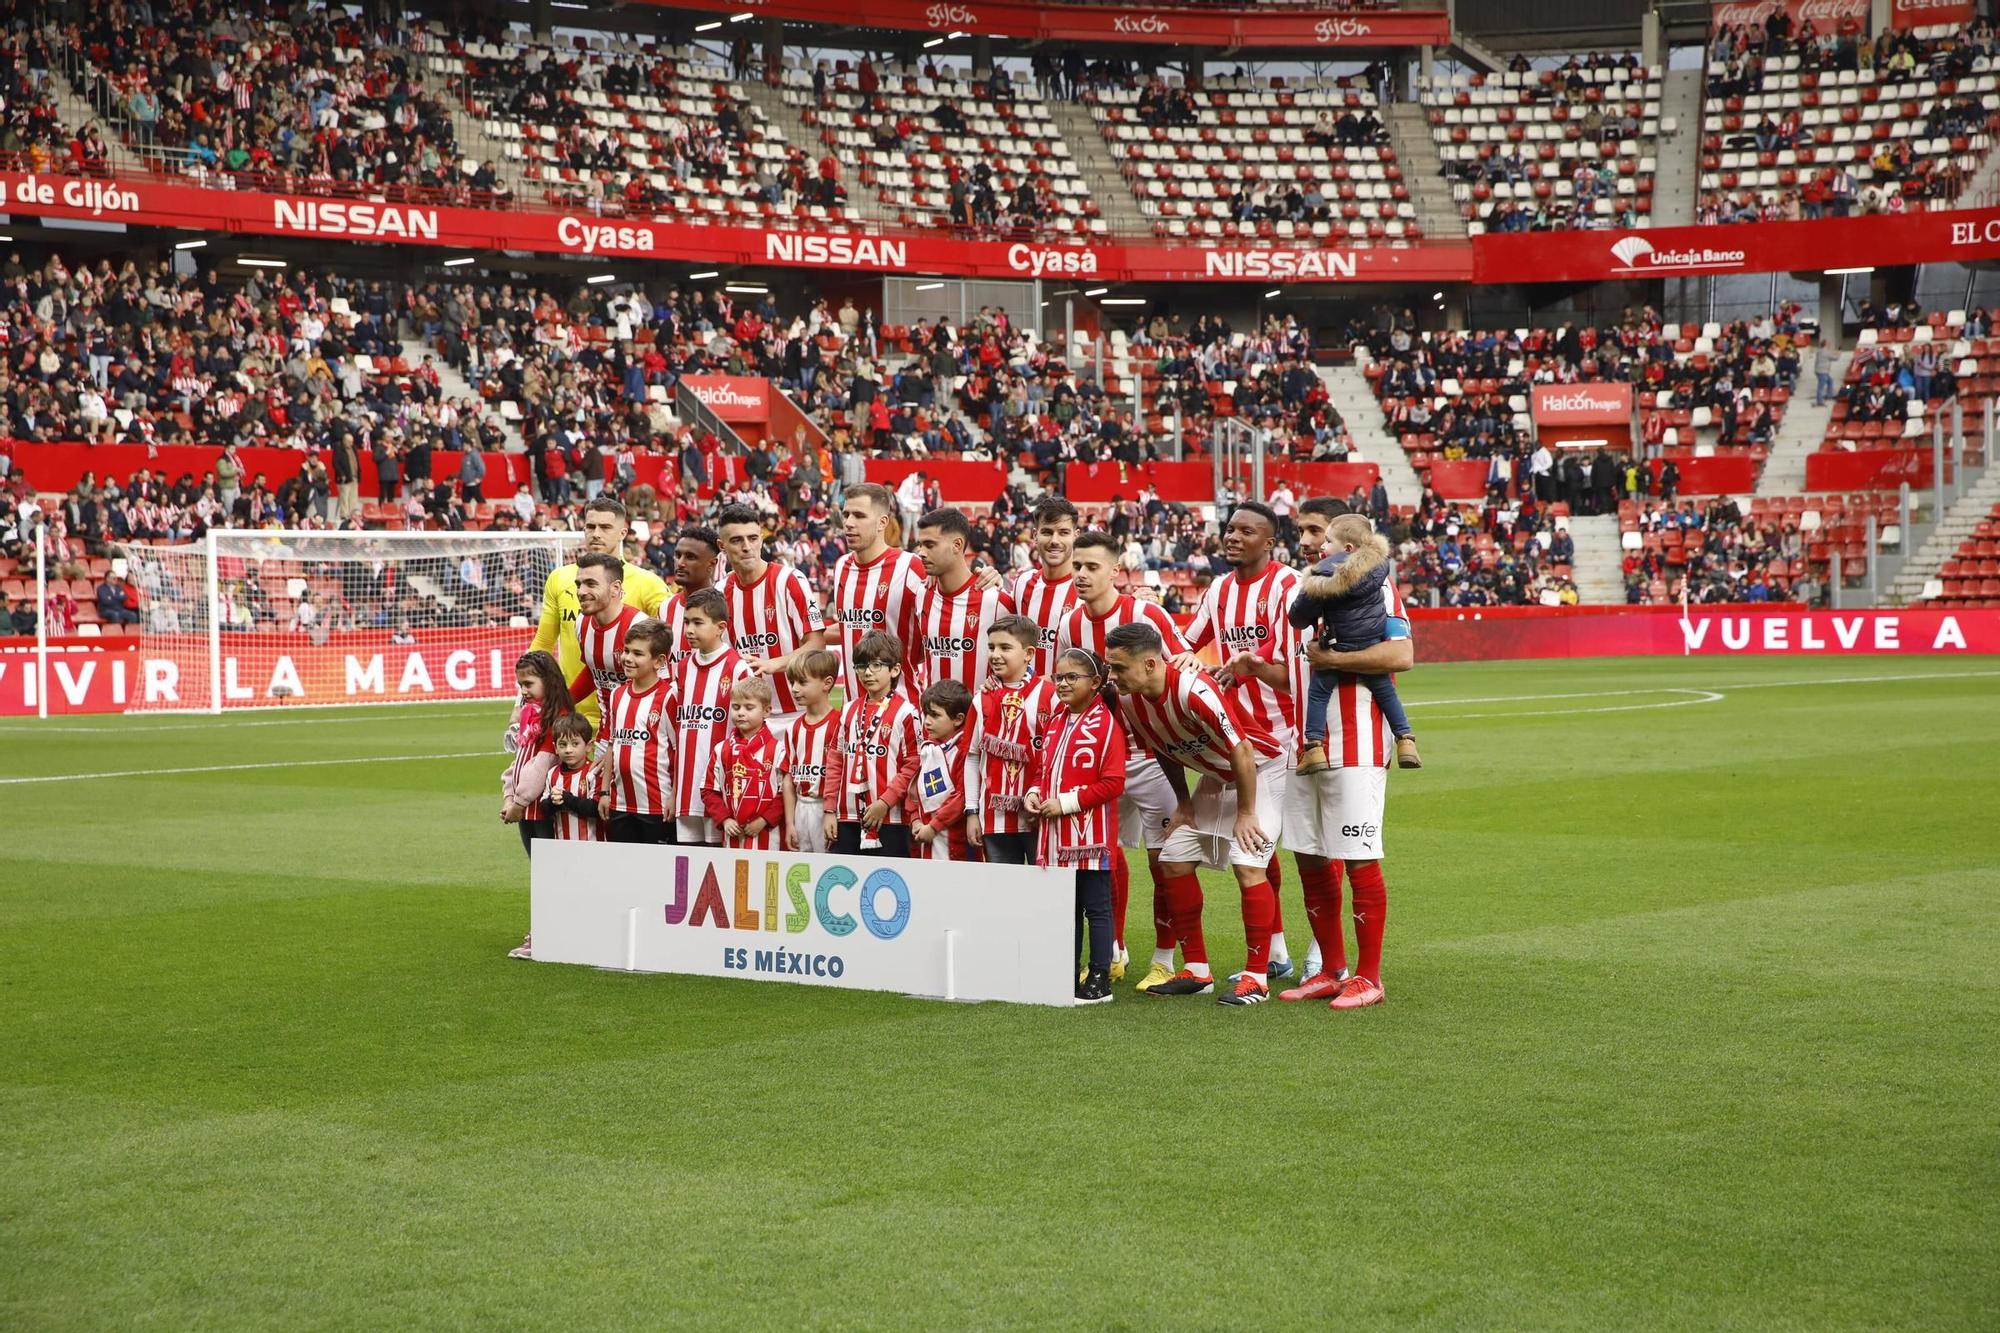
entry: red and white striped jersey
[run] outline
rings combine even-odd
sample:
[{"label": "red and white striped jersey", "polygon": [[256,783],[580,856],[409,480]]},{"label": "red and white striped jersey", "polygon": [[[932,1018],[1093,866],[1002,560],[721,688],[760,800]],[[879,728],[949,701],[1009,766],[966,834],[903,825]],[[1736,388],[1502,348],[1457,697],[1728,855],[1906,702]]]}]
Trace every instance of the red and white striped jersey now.
[{"label": "red and white striped jersey", "polygon": [[767,828],[753,836],[723,837],[726,847],[760,850],[781,850],[782,808],[778,793],[778,738],[767,725],[746,739],[732,728],[727,736],[716,745],[706,788],[720,798],[720,817],[713,806],[707,811],[719,830],[724,820],[733,818],[743,825],[756,818],[767,818]]},{"label": "red and white striped jersey", "polygon": [[1035,622],[1041,629],[1032,659],[1032,671],[1036,677],[1052,676],[1063,624],[1078,602],[1072,573],[1051,581],[1041,569],[1030,569],[1016,579],[1011,597],[1019,614]]},{"label": "red and white striped jersey", "polygon": [[1286,664],[1291,685],[1284,692],[1252,677],[1222,687],[1264,724],[1287,754],[1291,753],[1305,689],[1306,667],[1297,652],[1298,632],[1290,626],[1289,611],[1303,578],[1292,568],[1273,561],[1248,580],[1232,573],[1213,580],[1205,591],[1185,637],[1195,652],[1213,642],[1222,663],[1241,652]]},{"label": "red and white striped jersey", "polygon": [[645,690],[636,692],[628,681],[613,688],[605,710],[602,737],[609,747],[609,792],[613,811],[662,816],[674,815],[674,687],[663,677]]},{"label": "red and white striped jersey", "polygon": [[[1072,646],[1084,648],[1102,659],[1105,653],[1105,640],[1111,630],[1142,620],[1152,625],[1160,633],[1168,658],[1189,651],[1170,614],[1157,603],[1137,599],[1129,595],[1120,595],[1110,610],[1101,617],[1094,615],[1079,601],[1064,621],[1057,653]],[[1127,732],[1132,755],[1148,753],[1138,735],[1128,725]]]},{"label": "red and white striped jersey", "polygon": [[827,811],[843,821],[859,822],[867,806],[878,800],[886,800],[890,808],[885,823],[903,824],[902,792],[893,789],[901,768],[915,759],[924,736],[917,706],[894,691],[878,704],[862,695],[843,707],[836,741],[843,772],[839,791],[831,793]]},{"label": "red and white striped jersey", "polygon": [[1169,661],[1165,666],[1165,687],[1159,699],[1149,699],[1136,695],[1120,695],[1121,714],[1136,743],[1158,755],[1163,762],[1174,762],[1227,783],[1234,779],[1231,755],[1238,742],[1248,739],[1260,761],[1282,753],[1269,731],[1230,696],[1226,696],[1204,672],[1183,672]]},{"label": "red and white striped jersey", "polygon": [[[1354,677],[1346,676],[1338,683],[1328,704],[1326,750],[1329,762],[1339,767],[1388,767],[1393,753],[1394,737],[1370,691]],[[1391,620],[1389,639],[1409,638],[1408,615],[1393,579],[1383,581],[1384,610]],[[1298,694],[1302,736],[1304,692]]]},{"label": "red and white striped jersey", "polygon": [[911,552],[892,547],[865,565],[849,552],[836,560],[832,577],[831,619],[839,632],[842,679],[846,699],[860,699],[863,693],[853,666],[854,649],[865,634],[878,629],[896,636],[904,647],[904,691],[913,701],[921,691],[922,682],[913,678],[913,667],[919,660],[913,627],[916,608],[926,585],[922,560]]},{"label": "red and white striped jersey", "polygon": [[631,625],[646,617],[644,612],[628,604],[621,604],[615,618],[607,625],[602,625],[592,616],[579,616],[577,627],[582,666],[590,675],[596,691],[600,719],[609,715],[603,711],[613,689],[626,681],[621,655]]},{"label": "red and white striped jersey", "polygon": [[779,737],[778,764],[782,774],[792,779],[796,797],[819,800],[830,747],[834,742],[841,720],[841,710],[833,709],[816,722],[802,715]]},{"label": "red and white striped jersey", "polygon": [[[724,582],[736,650],[748,661],[761,661],[795,652],[807,635],[828,628],[819,601],[806,578],[791,566],[771,560],[757,583],[745,587],[733,573]],[[783,673],[768,677],[774,692],[774,712],[787,713],[798,709],[790,680]]]},{"label": "red and white striped jersey", "polygon": [[673,646],[669,659],[668,674],[672,674],[692,651],[685,638],[685,591],[677,590],[667,596],[661,606],[659,618],[669,629]]},{"label": "red and white striped jersey", "polygon": [[752,672],[733,647],[725,647],[706,660],[691,652],[676,670],[673,720],[674,742],[677,752],[674,809],[670,812],[677,817],[698,817],[706,814],[701,790],[709,777],[715,746],[730,732],[730,693],[735,682]]},{"label": "red and white striped jersey", "polygon": [[922,679],[925,686],[944,680],[958,681],[976,697],[988,682],[987,632],[996,619],[1013,613],[1012,599],[998,587],[980,589],[976,575],[970,577],[955,593],[947,593],[939,586],[926,586],[919,600],[914,628],[919,636]]},{"label": "red and white striped jersey", "polygon": [[1059,708],[1052,682],[1039,674],[1031,674],[1020,683],[994,685],[980,694],[981,728],[976,748],[982,767],[982,800],[979,812],[983,832],[1013,834],[1031,831],[1031,826],[1023,819],[1021,799],[1035,777],[1042,753],[1043,735],[1050,714]]},{"label": "red and white striped jersey", "polygon": [[[586,762],[573,770],[567,770],[558,765],[551,771],[549,793],[569,793],[595,802],[599,794],[599,783],[595,772],[590,763]],[[559,839],[602,841],[608,837],[602,820],[572,814],[566,811],[555,811],[553,817],[553,835]]]}]

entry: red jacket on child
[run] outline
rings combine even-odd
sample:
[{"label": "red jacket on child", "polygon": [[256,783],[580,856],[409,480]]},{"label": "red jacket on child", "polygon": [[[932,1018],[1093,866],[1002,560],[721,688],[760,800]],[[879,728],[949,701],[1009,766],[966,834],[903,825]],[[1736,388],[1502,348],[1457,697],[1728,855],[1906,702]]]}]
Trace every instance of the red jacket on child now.
[{"label": "red jacket on child", "polygon": [[783,812],[779,783],[777,736],[765,725],[747,738],[733,729],[716,745],[709,776],[702,793],[704,811],[720,832],[725,821],[733,819],[743,826],[760,817],[767,822],[765,829],[755,836],[723,837],[726,847],[760,850],[780,850]]},{"label": "red jacket on child", "polygon": [[1121,855],[1118,845],[1118,800],[1125,786],[1127,741],[1118,716],[1099,699],[1079,715],[1063,706],[1053,715],[1043,741],[1041,766],[1026,798],[1035,805],[1052,797],[1061,803],[1062,813],[1040,819],[1039,862],[1044,865],[1077,869],[1109,870],[1113,855]]}]

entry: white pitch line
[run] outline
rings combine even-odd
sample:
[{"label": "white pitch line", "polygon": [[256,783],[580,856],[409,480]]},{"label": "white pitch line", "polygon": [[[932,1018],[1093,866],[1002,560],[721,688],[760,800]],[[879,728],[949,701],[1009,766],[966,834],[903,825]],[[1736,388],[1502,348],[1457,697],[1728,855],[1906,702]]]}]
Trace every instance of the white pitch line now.
[{"label": "white pitch line", "polygon": [[[1721,693],[1696,689],[1662,688],[1657,690],[1612,692],[1618,694],[1679,694],[1696,696],[1653,703],[1617,705],[1591,708],[1573,708],[1436,715],[1434,720],[1466,720],[1496,718],[1521,718],[1545,716],[1570,716],[1654,710],[1720,702],[1726,697]],[[1535,698],[1594,697],[1589,695],[1553,696],[1535,696]],[[1432,703],[1475,702],[1482,701],[1427,701]],[[1497,699],[1483,702],[1502,702]]]},{"label": "white pitch line", "polygon": [[[2000,677],[2000,671],[1963,671],[1737,683],[1713,682],[1712,689],[1724,691],[1748,689],[1802,687],[1830,685]],[[1546,700],[1621,697],[1709,691],[1685,687],[1653,687],[1612,690],[1507,696],[1405,700],[1405,707],[1534,702]],[[1561,710],[1571,712],[1616,711],[1610,709],[1594,710]],[[1679,705],[1644,705],[1648,708]],[[1526,714],[1503,714],[1507,716],[1522,716]]]},{"label": "white pitch line", "polygon": [[[32,719],[12,719],[13,725],[0,725],[0,735],[56,733],[117,735],[124,739],[165,732],[231,730],[253,728],[350,724],[366,721],[370,715],[361,710],[395,706],[386,704],[342,708],[342,715],[249,720],[224,714],[211,716],[208,721],[166,723],[154,725],[138,722],[129,714],[109,716],[102,726],[71,725],[42,723]],[[455,705],[447,712],[443,707],[397,713],[398,721],[459,721],[465,717],[462,705]],[[477,701],[507,706],[510,700],[497,699]]]},{"label": "white pitch line", "polygon": [[196,774],[349,765],[497,757],[501,752],[496,750],[434,754],[402,754],[363,758],[339,758],[114,771],[50,775],[0,777],[0,785],[23,785],[137,777],[144,778]]}]

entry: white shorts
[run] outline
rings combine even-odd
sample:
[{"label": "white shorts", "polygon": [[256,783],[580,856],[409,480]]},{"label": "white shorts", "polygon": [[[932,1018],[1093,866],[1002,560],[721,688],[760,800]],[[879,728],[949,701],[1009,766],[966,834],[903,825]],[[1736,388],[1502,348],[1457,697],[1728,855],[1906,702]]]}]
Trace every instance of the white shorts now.
[{"label": "white shorts", "polygon": [[1266,760],[1257,768],[1257,819],[1269,843],[1256,848],[1240,848],[1234,840],[1234,825],[1239,810],[1235,785],[1205,775],[1192,795],[1193,825],[1176,828],[1160,850],[1162,863],[1198,863],[1217,870],[1236,866],[1266,868],[1282,834],[1288,764],[1283,757]]},{"label": "white shorts", "polygon": [[1156,758],[1145,756],[1131,758],[1125,787],[1119,801],[1120,845],[1129,848],[1157,849],[1162,846],[1166,835],[1166,827],[1178,803]]},{"label": "white shorts", "polygon": [[680,816],[675,819],[678,845],[691,846],[720,846],[722,841],[719,828],[707,816]]},{"label": "white shorts", "polygon": [[1287,792],[1284,816],[1284,842],[1295,854],[1342,860],[1367,861],[1382,859],[1387,771],[1386,767],[1337,767],[1301,778],[1295,773]]},{"label": "white shorts", "polygon": [[825,836],[824,819],[826,811],[822,800],[799,797],[795,799],[794,809],[795,825],[793,832],[798,851],[805,853],[823,853],[827,850]]}]

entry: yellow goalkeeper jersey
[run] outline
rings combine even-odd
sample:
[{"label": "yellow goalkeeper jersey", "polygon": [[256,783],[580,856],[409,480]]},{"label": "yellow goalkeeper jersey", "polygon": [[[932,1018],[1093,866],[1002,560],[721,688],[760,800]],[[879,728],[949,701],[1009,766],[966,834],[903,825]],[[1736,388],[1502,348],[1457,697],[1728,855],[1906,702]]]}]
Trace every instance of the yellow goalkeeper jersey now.
[{"label": "yellow goalkeeper jersey", "polygon": [[[570,563],[553,570],[546,581],[543,612],[530,648],[555,653],[565,680],[573,680],[582,668],[581,651],[576,630],[580,609],[576,594],[577,565]],[[650,616],[660,617],[669,592],[668,584],[650,569],[628,561],[623,572],[623,601]],[[577,710],[595,726],[599,721],[599,707],[594,693],[576,701]]]}]

